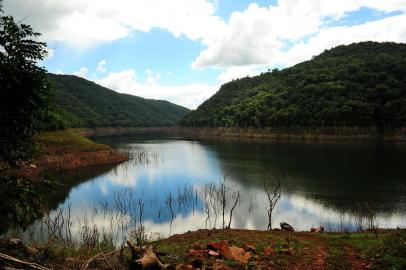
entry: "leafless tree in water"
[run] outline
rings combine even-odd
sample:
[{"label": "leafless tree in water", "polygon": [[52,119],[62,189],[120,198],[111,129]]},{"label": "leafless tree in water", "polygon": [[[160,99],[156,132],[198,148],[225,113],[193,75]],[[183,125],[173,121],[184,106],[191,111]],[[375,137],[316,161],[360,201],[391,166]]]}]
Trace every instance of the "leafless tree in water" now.
[{"label": "leafless tree in water", "polygon": [[231,228],[231,224],[232,220],[233,212],[235,209],[237,205],[240,201],[240,191],[237,191],[233,193],[232,198],[234,202],[233,206],[231,207],[230,212],[229,222],[227,228],[229,229]]},{"label": "leafless tree in water", "polygon": [[[267,210],[268,222],[268,230],[272,230],[272,213],[274,209],[281,197],[281,188],[280,179],[278,176],[276,179],[276,184],[273,177],[271,175],[270,180],[268,178],[268,182],[265,176],[264,175],[264,190],[267,196],[268,204]],[[266,175],[270,176],[269,172]]]}]

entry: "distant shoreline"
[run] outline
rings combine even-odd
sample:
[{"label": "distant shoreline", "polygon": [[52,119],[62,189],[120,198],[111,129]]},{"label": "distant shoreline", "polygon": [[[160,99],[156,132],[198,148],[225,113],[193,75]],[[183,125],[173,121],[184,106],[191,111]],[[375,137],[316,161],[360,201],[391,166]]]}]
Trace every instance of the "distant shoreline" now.
[{"label": "distant shoreline", "polygon": [[322,129],[289,130],[285,129],[274,129],[236,128],[178,127],[99,127],[97,128],[87,128],[75,129],[76,132],[86,137],[147,134],[164,134],[176,136],[180,136],[191,139],[232,139],[255,140],[280,141],[370,141],[406,142],[406,128],[380,135],[373,128],[340,128],[334,129],[330,128]]}]

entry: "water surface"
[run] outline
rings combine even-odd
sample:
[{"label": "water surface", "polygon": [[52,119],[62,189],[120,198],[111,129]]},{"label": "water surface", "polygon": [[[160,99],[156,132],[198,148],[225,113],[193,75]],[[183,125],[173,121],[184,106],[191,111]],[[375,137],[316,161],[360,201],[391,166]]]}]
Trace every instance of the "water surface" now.
[{"label": "water surface", "polygon": [[[132,231],[141,225],[149,234],[154,233],[164,236],[202,228],[222,227],[222,211],[218,197],[209,197],[207,187],[213,183],[217,185],[221,179],[227,186],[227,206],[225,210],[225,224],[229,223],[229,214],[239,190],[240,195],[231,223],[231,228],[267,229],[268,223],[267,211],[268,207],[264,185],[272,192],[280,182],[282,195],[272,214],[272,225],[277,228],[281,221],[289,222],[296,230],[307,230],[322,224],[329,230],[354,230],[361,227],[376,226],[390,228],[406,226],[406,184],[405,171],[406,149],[405,145],[370,143],[249,142],[245,141],[199,141],[155,135],[127,136],[94,138],[99,142],[105,143],[132,156],[131,160],[116,166],[91,168],[64,175],[64,181],[70,183],[68,189],[52,195],[49,199],[54,210],[50,213],[48,222],[62,216],[69,221],[70,231],[74,238],[83,238],[83,228],[98,226],[97,231],[114,236],[120,242]],[[44,230],[44,219],[31,226],[33,236]]]}]

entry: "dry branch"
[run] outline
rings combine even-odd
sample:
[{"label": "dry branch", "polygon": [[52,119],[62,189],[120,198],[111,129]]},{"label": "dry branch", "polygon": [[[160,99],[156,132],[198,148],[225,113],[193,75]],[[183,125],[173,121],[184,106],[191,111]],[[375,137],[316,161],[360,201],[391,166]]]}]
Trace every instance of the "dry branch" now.
[{"label": "dry branch", "polygon": [[88,268],[91,262],[92,262],[100,257],[104,257],[104,258],[107,262],[107,256],[110,256],[114,254],[114,253],[121,252],[124,247],[119,248],[121,249],[116,250],[106,253],[104,253],[102,252],[94,256],[88,260],[83,263],[81,269],[82,270],[84,270]]},{"label": "dry branch", "polygon": [[137,268],[142,269],[166,269],[171,265],[167,264],[163,264],[158,257],[154,250],[153,246],[151,245],[140,247],[135,246],[131,241],[127,240],[128,245],[132,251],[132,260],[138,265]]},{"label": "dry branch", "polygon": [[50,270],[50,269],[40,265],[36,263],[26,262],[3,253],[0,253],[0,258],[10,261],[25,265],[30,267],[34,269],[43,270]]}]

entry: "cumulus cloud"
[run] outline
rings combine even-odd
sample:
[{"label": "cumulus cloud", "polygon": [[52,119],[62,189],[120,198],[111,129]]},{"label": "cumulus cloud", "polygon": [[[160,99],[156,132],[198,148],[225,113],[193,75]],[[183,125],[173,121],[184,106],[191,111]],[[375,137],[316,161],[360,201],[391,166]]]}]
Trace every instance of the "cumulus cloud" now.
[{"label": "cumulus cloud", "polygon": [[54,53],[54,49],[48,48],[46,48],[46,54],[47,52],[46,56],[43,61],[47,61],[51,59],[52,57],[53,59]]},{"label": "cumulus cloud", "polygon": [[250,66],[233,66],[223,70],[217,78],[217,80],[221,83],[225,83],[233,80],[236,79],[248,76],[254,76],[258,74],[262,71],[264,71],[264,69],[262,66],[254,65],[253,66],[249,65]]},{"label": "cumulus cloud", "polygon": [[98,72],[102,73],[106,72],[106,67],[107,61],[105,60],[101,60],[98,64],[96,70]]},{"label": "cumulus cloud", "polygon": [[158,71],[155,75],[150,69],[148,69],[145,71],[146,77],[147,75],[146,80],[146,84],[149,85],[155,85],[156,83],[160,78],[160,74]]},{"label": "cumulus cloud", "polygon": [[[47,0],[4,0],[5,11],[33,26],[35,30],[41,32],[46,41],[59,41],[81,48],[85,48],[127,37],[134,31],[147,32],[154,28],[159,28],[170,32],[176,37],[182,36],[201,43],[205,47],[192,62],[192,68],[219,68],[218,82],[223,83],[237,78],[255,75],[268,68],[290,66],[337,45],[369,40],[380,41],[406,42],[406,0],[342,0],[338,1],[324,0],[278,0],[276,4],[262,7],[252,2],[245,10],[232,13],[227,20],[216,16],[217,0],[174,0],[170,1],[154,0],[90,0],[86,1],[78,0],[63,1]],[[115,73],[110,73],[98,80],[95,73],[92,77],[102,84],[118,91],[154,98],[168,99],[176,103],[192,108],[215,92],[216,87],[205,84],[196,84],[181,86],[159,86],[161,74],[145,70],[146,80],[142,83],[138,80],[134,70],[128,69]],[[351,12],[358,11],[363,8],[368,8],[389,17],[361,23],[357,25],[336,26],[335,22],[343,22]],[[97,74],[106,73],[106,61],[101,60],[96,69]],[[74,74],[84,77],[88,76],[87,70],[83,68]]]},{"label": "cumulus cloud", "polygon": [[90,0],[86,1],[78,0],[63,1],[45,0],[6,0],[4,4],[6,12],[13,15],[17,18],[26,18],[26,22],[32,25],[36,31],[42,32],[47,41],[62,41],[80,47],[87,47],[127,37],[134,30],[146,32],[153,28],[159,28],[167,30],[177,37],[183,35],[192,40],[207,39],[214,34],[212,29],[220,29],[223,23],[220,18],[214,15],[216,6],[215,1],[205,0],[174,0],[170,1],[154,0],[118,0],[114,1],[106,0]]},{"label": "cumulus cloud", "polygon": [[219,86],[217,85],[211,85],[204,83],[198,83],[186,85],[160,85],[156,83],[159,78],[159,72],[154,74],[150,69],[146,71],[147,78],[145,83],[141,83],[138,79],[134,68],[117,72],[110,72],[104,77],[95,80],[95,82],[106,87],[121,93],[125,93],[152,99],[160,99],[167,100],[176,104],[184,106],[193,109],[214,94],[218,90]]},{"label": "cumulus cloud", "polygon": [[73,72],[73,75],[80,76],[78,77],[86,78],[88,74],[88,69],[86,67],[82,67],[77,71]]},{"label": "cumulus cloud", "polygon": [[[311,42],[302,42],[305,38],[320,41],[323,45],[336,45],[346,43],[352,38],[352,42],[368,40],[406,42],[404,35],[406,25],[400,16],[393,16],[392,20],[384,19],[374,22],[366,22],[363,26],[350,26],[339,28],[329,28],[328,23],[342,19],[350,12],[356,11],[362,8],[369,8],[384,13],[396,11],[404,13],[406,9],[406,2],[398,0],[390,1],[366,0],[345,0],[339,1],[317,0],[279,0],[276,6],[260,7],[256,4],[252,4],[245,10],[241,12],[234,12],[230,17],[226,27],[222,28],[217,37],[211,39],[205,44],[207,48],[202,51],[192,64],[194,68],[214,67],[227,68],[231,66],[263,65],[272,66],[279,64],[285,65],[297,62],[296,49],[286,51],[286,47],[292,44],[297,44],[306,49],[301,53],[307,57],[300,57],[301,60],[308,59],[309,54],[323,50],[313,50]],[[326,33],[336,33],[335,37]],[[317,48],[323,47],[317,44]],[[369,27],[373,25],[378,28]],[[331,47],[326,46],[322,49]]]},{"label": "cumulus cloud", "polygon": [[334,27],[322,29],[318,34],[312,37],[306,42],[298,42],[290,49],[284,52],[279,52],[275,58],[275,62],[287,66],[289,66],[311,58],[312,56],[317,55],[327,49],[344,44],[350,44],[354,42],[369,41],[373,41],[382,42],[386,41],[401,42],[406,42],[406,14],[389,17],[378,21],[370,22],[364,24],[348,27]]}]

